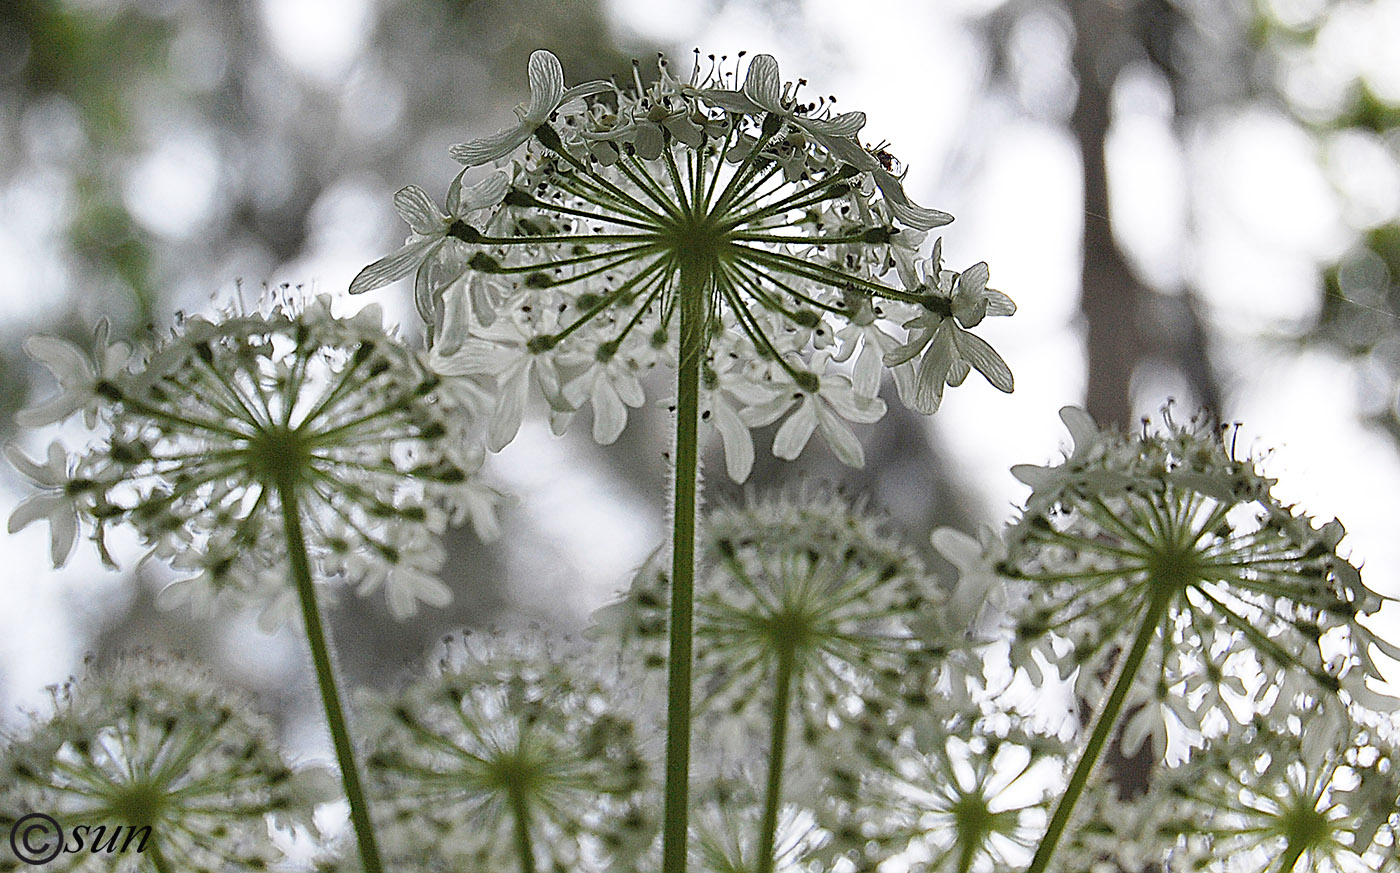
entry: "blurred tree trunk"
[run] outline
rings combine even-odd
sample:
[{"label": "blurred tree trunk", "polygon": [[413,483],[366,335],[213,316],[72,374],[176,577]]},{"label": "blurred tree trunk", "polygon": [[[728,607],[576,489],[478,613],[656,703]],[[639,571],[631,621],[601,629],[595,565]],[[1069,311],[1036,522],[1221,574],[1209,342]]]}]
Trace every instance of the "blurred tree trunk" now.
[{"label": "blurred tree trunk", "polygon": [[1143,348],[1137,320],[1146,291],[1137,281],[1112,235],[1105,147],[1111,120],[1111,89],[1126,60],[1130,58],[1132,39],[1121,7],[1102,0],[1071,0],[1070,6],[1075,32],[1073,63],[1079,90],[1070,125],[1081,155],[1084,214],[1081,279],[1081,306],[1087,325],[1086,341],[1088,378],[1086,409],[1100,425],[1126,426],[1132,418],[1130,380]]},{"label": "blurred tree trunk", "polygon": [[[1176,364],[1200,402],[1214,410],[1219,409],[1219,393],[1207,363],[1204,328],[1188,292],[1162,302],[1179,302],[1175,330],[1146,330],[1143,323],[1153,292],[1139,281],[1115,239],[1112,228],[1105,147],[1112,122],[1112,87],[1128,62],[1149,59],[1167,78],[1177,107],[1182,106],[1182,82],[1163,47],[1170,44],[1181,21],[1166,3],[1099,0],[1068,0],[1076,38],[1072,60],[1079,90],[1070,123],[1081,156],[1084,216],[1081,279],[1081,308],[1085,319],[1088,380],[1085,407],[1099,424],[1129,428],[1133,419],[1132,377],[1135,369],[1154,354]],[[1104,753],[1104,764],[1123,798],[1135,798],[1147,792],[1156,762],[1148,743],[1132,756],[1124,756],[1116,741]],[[1096,706],[1081,700],[1081,718],[1087,721]]]}]

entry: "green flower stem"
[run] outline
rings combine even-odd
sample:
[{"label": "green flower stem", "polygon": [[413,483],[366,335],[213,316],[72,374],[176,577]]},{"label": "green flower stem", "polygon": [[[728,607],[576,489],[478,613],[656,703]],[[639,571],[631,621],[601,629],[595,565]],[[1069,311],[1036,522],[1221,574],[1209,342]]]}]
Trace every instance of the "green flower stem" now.
[{"label": "green flower stem", "polygon": [[535,873],[536,866],[530,831],[528,804],[525,787],[517,780],[511,780],[509,787],[509,802],[513,819],[517,851],[520,859],[520,873]]},{"label": "green flower stem", "polygon": [[1291,873],[1294,869],[1307,847],[1304,841],[1291,841],[1281,859],[1277,869],[1279,873]]},{"label": "green flower stem", "polygon": [[1091,735],[1052,817],[1045,835],[1038,846],[1027,873],[1043,873],[1048,867],[1058,843],[1106,743],[1113,733],[1131,687],[1176,592],[1168,585],[1154,586],[1154,592],[1132,645],[1120,665],[1117,679],[1099,714]]},{"label": "green flower stem", "polygon": [[698,435],[700,372],[703,359],[710,279],[709,270],[694,264],[682,263],[677,284],[679,331],[675,450],[674,455],[672,565],[669,634],[666,769],[663,832],[663,873],[685,873],[687,857],[693,642],[693,617],[698,464]]},{"label": "green flower stem", "polygon": [[293,579],[297,588],[303,621],[311,652],[323,705],[341,773],[342,784],[349,805],[351,822],[355,831],[364,873],[384,873],[371,822],[367,803],[361,786],[347,725],[334,676],[329,650],[316,599],[299,511],[295,482],[290,476],[279,476],[277,485]]},{"label": "green flower stem", "polygon": [[147,855],[157,873],[175,873],[169,862],[161,851],[159,840],[157,839],[152,841]]},{"label": "green flower stem", "polygon": [[765,801],[759,836],[760,842],[756,860],[758,865],[757,873],[772,873],[776,863],[774,851],[781,798],[781,786],[785,760],[785,749],[794,670],[795,653],[791,644],[784,641],[779,652],[775,683],[775,696],[772,707],[769,765]]}]

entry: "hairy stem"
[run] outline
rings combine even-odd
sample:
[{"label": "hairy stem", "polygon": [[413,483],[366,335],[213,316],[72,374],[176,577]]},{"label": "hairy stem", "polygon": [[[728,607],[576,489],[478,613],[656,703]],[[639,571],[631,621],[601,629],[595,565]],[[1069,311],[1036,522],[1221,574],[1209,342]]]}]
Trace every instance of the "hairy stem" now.
[{"label": "hairy stem", "polygon": [[685,873],[687,857],[693,641],[693,616],[698,463],[698,431],[700,376],[705,340],[705,327],[710,281],[708,272],[683,263],[678,281],[679,337],[672,521],[672,562],[669,637],[667,730],[663,838],[663,873]]},{"label": "hairy stem", "polygon": [[774,854],[779,811],[781,803],[781,786],[785,760],[785,750],[794,668],[795,654],[790,644],[783,644],[779,652],[775,683],[775,694],[772,713],[768,778],[761,826],[759,849],[756,858],[758,873],[772,873],[777,862]]},{"label": "hairy stem", "polygon": [[355,832],[364,873],[383,873],[383,868],[354,757],[353,748],[334,675],[329,649],[318,606],[309,564],[305,539],[299,515],[300,510],[294,480],[280,476],[277,488],[281,505],[287,549],[322,702],[341,774],[342,785],[349,805],[351,822]]},{"label": "hairy stem", "polygon": [[1061,837],[1106,743],[1113,733],[1130,689],[1154,639],[1159,625],[1172,601],[1172,592],[1164,586],[1154,591],[1132,645],[1120,663],[1116,681],[1098,716],[1093,730],[1028,869],[1026,873],[1043,873],[1048,867]]}]

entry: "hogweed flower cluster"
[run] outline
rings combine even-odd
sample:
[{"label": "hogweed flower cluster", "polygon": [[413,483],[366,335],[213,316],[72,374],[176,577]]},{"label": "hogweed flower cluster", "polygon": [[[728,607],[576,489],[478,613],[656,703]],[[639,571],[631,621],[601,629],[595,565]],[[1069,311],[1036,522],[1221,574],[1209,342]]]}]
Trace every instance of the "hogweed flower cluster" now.
[{"label": "hogweed flower cluster", "polygon": [[1308,734],[1315,712],[1304,711],[1258,723],[1201,753],[1188,764],[1168,774],[1144,802],[1147,817],[1164,836],[1177,837],[1169,856],[1185,869],[1208,871],[1235,870],[1248,871],[1291,870],[1319,873],[1391,873],[1400,870],[1400,752],[1394,743],[1394,730],[1379,723],[1358,725],[1346,735],[1319,742]]},{"label": "hogweed flower cluster", "polygon": [[[1398,703],[1368,687],[1368,680],[1382,680],[1371,649],[1393,656],[1400,651],[1362,622],[1380,608],[1384,598],[1363,586],[1358,570],[1336,551],[1344,532],[1336,520],[1321,526],[1271,496],[1273,481],[1259,474],[1253,461],[1236,459],[1225,447],[1221,432],[1204,420],[1177,423],[1168,407],[1162,429],[1132,437],[1097,428],[1084,411],[1067,407],[1061,414],[1075,441],[1063,464],[1048,467],[1018,466],[1012,472],[1033,488],[1024,513],[1010,528],[994,571],[1019,583],[1021,602],[1014,610],[1013,664],[1039,682],[1042,664],[1056,664],[1063,679],[1077,673],[1077,686],[1088,700],[1103,700],[1094,728],[1029,870],[1045,871],[1102,749],[1118,727],[1120,712],[1137,708],[1123,730],[1124,745],[1131,751],[1151,735],[1160,760],[1170,733],[1210,734],[1241,726],[1241,712],[1281,710],[1306,697],[1320,708],[1354,705],[1390,712]],[[1112,657],[1117,661],[1110,690],[1102,683]],[[987,585],[986,573],[973,572],[980,584]]]},{"label": "hogweed flower cluster", "polygon": [[103,428],[98,442],[73,460],[54,442],[42,468],[12,448],[11,461],[46,491],[22,505],[10,519],[12,531],[45,514],[52,525],[55,563],[67,558],[82,518],[100,545],[111,525],[131,524],[153,553],[192,575],[162,591],[162,601],[207,606],[220,597],[278,607],[271,615],[280,621],[292,594],[282,571],[289,559],[284,527],[286,516],[299,514],[310,559],[322,578],[341,577],[364,594],[382,589],[396,618],[409,617],[420,601],[442,606],[451,594],[434,576],[444,557],[437,538],[447,525],[469,519],[484,536],[494,536],[497,495],[475,476],[483,457],[465,431],[473,419],[469,398],[445,385],[418,356],[384,330],[375,306],[348,320],[332,317],[327,299],[319,299],[299,311],[281,310],[214,320],[190,319],[169,339],[139,361],[104,348],[105,329],[98,332],[99,369],[79,349],[61,340],[35,337],[26,347],[56,374],[63,394],[28,415],[31,421],[57,421],[79,412]]},{"label": "hogweed flower cluster", "polygon": [[[7,832],[19,818],[36,810],[51,815],[67,833],[44,835],[58,841],[47,869],[82,871],[149,870],[165,873],[264,868],[281,858],[269,838],[270,826],[311,828],[314,807],[331,799],[331,778],[319,769],[295,769],[282,757],[272,721],[256,712],[250,699],[183,662],[147,655],[130,656],[107,670],[95,670],[54,690],[54,713],[39,717],[0,754],[0,824]],[[8,859],[0,859],[0,870],[24,869]]]},{"label": "hogweed flower cluster", "polygon": [[450,638],[435,675],[412,684],[397,697],[374,703],[379,728],[369,766],[385,802],[377,805],[384,828],[387,855],[397,867],[415,862],[429,849],[448,869],[555,870],[628,869],[632,859],[650,844],[656,820],[646,802],[652,779],[621,689],[590,673],[588,659],[568,661],[541,649],[466,636],[460,643]]},{"label": "hogweed flower cluster", "polygon": [[1012,390],[1011,371],[986,342],[970,332],[986,316],[1014,313],[1010,298],[988,288],[985,263],[960,274],[942,269],[939,247],[929,259],[918,256],[926,231],[953,218],[913,203],[877,156],[857,143],[866,116],[856,111],[833,116],[830,103],[804,104],[768,54],[752,58],[743,82],[719,67],[682,83],[661,63],[657,81],[628,90],[599,82],[566,89],[559,61],[540,50],[529,59],[530,99],[517,127],[454,148],[453,155],[468,167],[505,164],[470,186],[461,174],[452,184],[445,214],[415,185],[399,191],[395,203],[413,233],[403,248],[363,269],[351,292],[367,291],[412,273],[421,314],[434,326],[437,371],[489,381],[498,399],[490,422],[490,446],[497,450],[515,435],[531,384],[539,386],[561,430],[584,403],[592,403],[594,437],[611,443],[645,397],[640,377],[658,364],[698,369],[702,404],[722,438],[732,478],[746,479],[754,455],[749,428],[783,420],[772,449],[779,457],[794,458],[817,431],[844,462],[859,466],[864,455],[848,424],[875,422],[886,409],[878,394],[881,365],[894,369],[901,397],[920,412],[936,411],[946,385],[958,385],[974,367],[1003,392]]}]

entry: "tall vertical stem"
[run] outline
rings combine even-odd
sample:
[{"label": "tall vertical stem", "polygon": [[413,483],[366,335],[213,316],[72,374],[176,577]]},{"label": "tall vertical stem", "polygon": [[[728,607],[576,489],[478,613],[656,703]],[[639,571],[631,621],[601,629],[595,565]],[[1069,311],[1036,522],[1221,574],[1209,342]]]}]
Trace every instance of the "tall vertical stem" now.
[{"label": "tall vertical stem", "polygon": [[679,325],[678,365],[672,520],[672,560],[669,638],[667,731],[663,837],[663,873],[685,873],[687,859],[691,698],[693,647],[693,616],[697,498],[699,394],[709,292],[709,271],[698,264],[682,263],[677,284]]},{"label": "tall vertical stem", "polygon": [[299,516],[300,512],[294,478],[279,475],[277,487],[281,507],[287,548],[322,702],[341,774],[342,785],[349,805],[351,823],[355,832],[364,873],[383,873],[383,868],[354,757],[353,748],[335,679],[325,632],[321,620],[309,564],[305,539]]},{"label": "tall vertical stem", "polygon": [[1131,687],[1154,639],[1158,626],[1171,604],[1174,592],[1168,585],[1154,586],[1154,590],[1134,640],[1119,666],[1116,681],[1098,716],[1090,737],[1060,799],[1044,836],[1038,846],[1027,873],[1045,873],[1059,841],[1105,745],[1113,733]]},{"label": "tall vertical stem", "polygon": [[781,787],[785,761],[785,748],[793,678],[795,654],[791,645],[785,643],[779,652],[775,683],[775,695],[772,712],[768,776],[758,852],[756,856],[757,873],[772,873],[776,864],[774,853],[781,797]]}]

